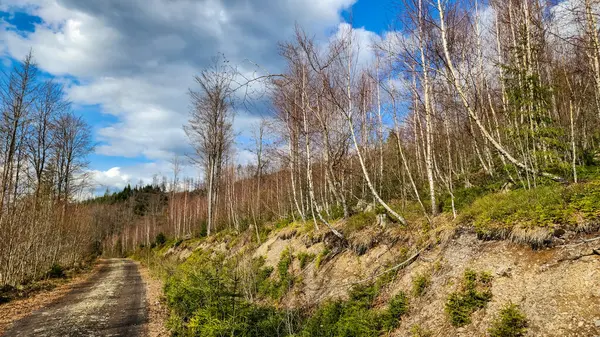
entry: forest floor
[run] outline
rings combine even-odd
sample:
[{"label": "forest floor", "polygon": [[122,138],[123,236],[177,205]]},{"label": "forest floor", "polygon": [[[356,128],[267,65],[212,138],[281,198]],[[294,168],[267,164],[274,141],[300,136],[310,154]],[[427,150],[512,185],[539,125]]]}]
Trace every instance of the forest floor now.
[{"label": "forest floor", "polygon": [[[5,329],[8,322],[13,322],[2,336],[142,336],[147,321],[146,298],[146,288],[137,266],[133,261],[124,259],[100,260],[95,272],[87,278],[83,277],[49,294],[41,294],[25,300],[12,302],[0,307],[3,316],[2,321]],[[29,300],[32,304],[26,304]]]}]

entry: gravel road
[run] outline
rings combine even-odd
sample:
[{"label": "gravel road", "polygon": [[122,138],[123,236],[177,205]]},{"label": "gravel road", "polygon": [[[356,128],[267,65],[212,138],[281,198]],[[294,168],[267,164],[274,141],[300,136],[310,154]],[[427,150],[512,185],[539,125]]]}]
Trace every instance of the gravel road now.
[{"label": "gravel road", "polygon": [[55,302],[14,323],[5,333],[2,337],[27,336],[38,336],[42,337],[57,336],[133,336],[144,336],[143,329],[147,319],[147,312],[145,300],[145,287],[136,264],[132,260],[122,259],[109,259],[102,261],[98,273],[66,295]]}]

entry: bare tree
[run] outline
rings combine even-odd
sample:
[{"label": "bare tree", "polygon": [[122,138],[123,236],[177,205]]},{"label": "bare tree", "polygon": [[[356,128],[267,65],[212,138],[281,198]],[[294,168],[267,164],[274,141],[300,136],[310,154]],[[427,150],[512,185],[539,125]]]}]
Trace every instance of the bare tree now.
[{"label": "bare tree", "polygon": [[214,225],[216,205],[217,205],[221,173],[225,157],[230,150],[233,142],[233,132],[232,128],[233,114],[230,103],[232,92],[231,84],[235,75],[227,65],[227,61],[223,58],[215,58],[211,67],[203,70],[200,75],[195,77],[195,82],[201,87],[199,91],[190,90],[192,105],[189,122],[184,128],[196,152],[196,162],[202,165],[208,186],[208,207],[207,234],[210,235]]}]

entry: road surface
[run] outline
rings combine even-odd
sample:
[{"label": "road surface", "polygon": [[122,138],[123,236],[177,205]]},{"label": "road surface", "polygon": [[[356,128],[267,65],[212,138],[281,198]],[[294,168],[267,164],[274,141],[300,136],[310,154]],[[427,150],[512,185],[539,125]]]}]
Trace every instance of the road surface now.
[{"label": "road surface", "polygon": [[145,299],[145,286],[134,262],[126,259],[111,259],[101,261],[98,273],[94,275],[86,282],[79,286],[62,298],[50,305],[34,312],[29,316],[15,322],[5,333],[2,337],[31,336],[49,337],[54,336],[90,336],[144,336],[143,328],[147,318],[147,313]]}]

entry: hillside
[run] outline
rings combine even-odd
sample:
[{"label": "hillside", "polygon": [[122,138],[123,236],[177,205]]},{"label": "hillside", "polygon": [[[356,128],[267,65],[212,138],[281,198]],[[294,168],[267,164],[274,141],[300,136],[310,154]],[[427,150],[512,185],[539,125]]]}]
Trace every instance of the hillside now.
[{"label": "hillside", "polygon": [[[598,184],[589,183],[572,186],[502,192],[477,199],[454,221],[449,214],[439,215],[431,226],[424,222],[404,226],[388,221],[382,226],[373,212],[358,213],[348,219],[332,222],[341,233],[351,233],[345,243],[323,228],[315,230],[311,223],[275,223],[262,243],[258,245],[251,229],[243,233],[223,232],[212,237],[169,242],[153,249],[139,251],[135,254],[165,280],[165,295],[172,312],[168,325],[175,335],[219,336],[226,331],[238,331],[235,335],[252,336],[265,335],[264,331],[276,331],[276,335],[328,336],[520,336],[517,329],[522,322],[526,336],[593,336],[600,333],[600,238],[598,234],[598,211],[586,212],[585,205],[597,204]],[[249,306],[244,312],[214,312],[211,308],[214,295],[219,303],[237,303],[240,307]],[[506,318],[502,327],[508,331],[492,333],[491,329],[501,316]],[[270,326],[278,317],[289,317],[285,326]],[[503,225],[503,235],[490,236],[491,230]],[[548,195],[561,195],[563,202],[547,201]],[[221,290],[209,289],[216,278]],[[513,303],[518,309],[501,313]],[[523,314],[523,321],[513,318]],[[505,211],[504,218],[495,218]]]}]

